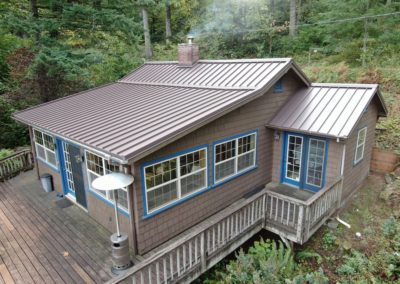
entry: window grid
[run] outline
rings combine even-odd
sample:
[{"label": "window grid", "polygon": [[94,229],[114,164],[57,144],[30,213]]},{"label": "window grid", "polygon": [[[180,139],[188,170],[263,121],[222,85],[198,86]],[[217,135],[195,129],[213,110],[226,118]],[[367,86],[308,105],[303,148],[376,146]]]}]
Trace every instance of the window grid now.
[{"label": "window grid", "polygon": [[354,164],[356,164],[362,160],[363,159],[365,146],[366,140],[367,127],[364,127],[358,131],[357,142],[355,154],[354,159]]},{"label": "window grid", "polygon": [[322,185],[324,161],[325,161],[326,142],[322,140],[310,138],[309,143],[309,148],[307,168],[307,184],[320,187]]},{"label": "window grid", "polygon": [[57,163],[55,149],[54,139],[53,137],[38,130],[34,129],[35,146],[36,152],[36,156],[51,165],[55,167],[57,167]]},{"label": "window grid", "polygon": [[286,178],[291,179],[296,181],[300,181],[300,177],[302,160],[302,154],[303,140],[302,136],[288,135],[287,159],[286,162]]},{"label": "window grid", "polygon": [[217,144],[214,147],[215,154],[214,169],[214,182],[220,182],[233,176],[247,169],[255,166],[256,157],[255,153],[256,149],[256,133],[251,133],[253,134],[243,136],[227,141]]},{"label": "window grid", "polygon": [[[89,185],[90,189],[95,192],[99,194],[108,200],[114,203],[114,196],[113,192],[97,190],[91,187],[93,180],[98,177],[114,172],[120,172],[120,166],[118,165],[109,164],[107,160],[89,151],[85,150],[86,164],[86,168]],[[118,207],[128,212],[128,197],[127,188],[118,189]]]},{"label": "window grid", "polygon": [[207,148],[202,148],[202,149],[186,153],[176,157],[149,165],[144,168],[145,179],[144,184],[145,184],[147,212],[152,213],[180,199],[202,190],[207,187],[207,178],[208,174],[207,169]]},{"label": "window grid", "polygon": [[67,179],[68,187],[71,191],[75,192],[75,186],[73,178],[71,163],[70,157],[69,144],[63,142],[64,152],[64,159],[65,163],[66,175]]}]

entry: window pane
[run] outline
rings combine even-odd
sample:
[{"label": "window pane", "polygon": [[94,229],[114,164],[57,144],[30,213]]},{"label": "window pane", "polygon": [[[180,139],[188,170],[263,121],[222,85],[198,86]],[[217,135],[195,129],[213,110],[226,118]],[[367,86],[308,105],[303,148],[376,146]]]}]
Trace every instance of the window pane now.
[{"label": "window pane", "polygon": [[300,179],[300,170],[302,158],[302,138],[300,137],[289,135],[288,138],[288,148],[286,164],[286,177],[294,180],[299,181]]},{"label": "window pane", "polygon": [[55,153],[46,149],[47,158],[47,162],[55,166],[57,166],[56,157]]},{"label": "window pane", "polygon": [[206,157],[205,150],[201,150],[188,154],[184,155],[180,157],[180,175],[183,176],[199,170],[206,167]]},{"label": "window pane", "polygon": [[45,147],[53,151],[54,151],[54,142],[53,137],[48,135],[44,133],[43,132],[44,142]]},{"label": "window pane", "polygon": [[36,130],[34,130],[34,132],[35,142],[41,145],[45,145],[44,144],[42,136],[42,133],[40,131]]},{"label": "window pane", "polygon": [[178,194],[177,193],[177,181],[173,182],[155,189],[148,192],[147,191],[148,210],[152,210],[168,203],[172,201],[177,199]]},{"label": "window pane", "polygon": [[203,188],[206,186],[206,179],[205,181],[206,171],[204,170],[193,174],[191,174],[181,179],[181,195],[182,197],[188,194]]},{"label": "window pane", "polygon": [[36,155],[44,160],[46,160],[45,152],[44,147],[39,144],[36,144]]},{"label": "window pane", "polygon": [[243,153],[245,153],[254,149],[255,147],[255,139],[256,135],[255,134],[251,134],[251,135],[239,138],[238,141],[238,153],[239,155]]},{"label": "window pane", "polygon": [[[122,189],[118,189],[118,203],[119,207],[127,210],[128,208],[128,195],[126,190]],[[112,192],[111,191],[110,198],[113,202],[114,200],[114,193]]]},{"label": "window pane", "polygon": [[222,179],[235,173],[235,160],[233,159],[222,163],[215,166],[215,180],[217,181]]},{"label": "window pane", "polygon": [[236,150],[236,140],[232,140],[215,146],[216,156],[216,161],[217,163],[231,158],[235,156]]},{"label": "window pane", "polygon": [[254,162],[254,156],[255,152],[253,151],[238,157],[238,172],[250,167],[253,167],[255,163]]},{"label": "window pane", "polygon": [[319,187],[322,185],[323,167],[325,156],[325,141],[314,139],[310,139],[309,146],[309,150],[307,167],[307,184],[314,185]]},{"label": "window pane", "polygon": [[102,158],[92,153],[88,152],[86,152],[87,168],[97,174],[97,175],[102,176],[104,173],[103,162]]}]

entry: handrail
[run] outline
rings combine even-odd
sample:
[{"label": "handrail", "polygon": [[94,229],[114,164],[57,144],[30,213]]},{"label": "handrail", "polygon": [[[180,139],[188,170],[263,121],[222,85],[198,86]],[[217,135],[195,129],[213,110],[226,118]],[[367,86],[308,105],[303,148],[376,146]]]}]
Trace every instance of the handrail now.
[{"label": "handrail", "polygon": [[27,153],[31,153],[31,150],[29,149],[26,149],[19,151],[12,154],[6,157],[4,157],[0,159],[0,163],[7,160],[14,158],[15,156],[19,156],[19,155]]},{"label": "handrail", "polygon": [[[193,227],[186,233],[182,234],[166,244],[161,249],[107,282],[108,284],[119,283],[129,278],[135,283],[146,283],[146,277],[156,277],[155,283],[161,282],[166,283],[180,281],[185,277],[193,277],[194,273],[203,272],[222,257],[221,252],[227,250],[231,242],[236,242],[241,239],[247,234],[254,234],[258,228],[270,229],[298,243],[304,243],[337,207],[340,198],[342,177],[338,177],[309,199],[304,201],[273,192],[266,188],[246,199],[242,199]],[[282,225],[289,230],[286,234],[278,229]],[[194,247],[195,256],[192,255]]]},{"label": "handrail", "polygon": [[23,171],[33,168],[33,157],[32,153],[30,149],[25,149],[14,153],[4,158],[0,159],[0,181],[10,178],[18,174]]},{"label": "handrail", "polygon": [[248,205],[260,198],[265,194],[265,190],[262,190],[246,199],[242,199],[223,210],[191,229],[191,231],[185,235],[179,238],[171,244],[163,248],[137,264],[134,266],[128,269],[119,275],[106,282],[105,284],[118,283],[132,276],[137,272],[149,265],[150,265],[155,261],[165,256],[173,251],[177,248],[183,245],[190,240],[200,235],[205,233],[206,231],[233,214],[239,211]]}]

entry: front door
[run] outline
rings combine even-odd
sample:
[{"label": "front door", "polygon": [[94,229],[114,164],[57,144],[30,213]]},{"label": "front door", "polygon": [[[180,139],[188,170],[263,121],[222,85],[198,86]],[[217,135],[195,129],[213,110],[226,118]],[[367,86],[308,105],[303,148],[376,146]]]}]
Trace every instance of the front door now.
[{"label": "front door", "polygon": [[308,136],[300,134],[290,133],[286,133],[284,137],[284,155],[282,171],[282,182],[296,186],[303,189],[308,189],[313,191],[317,191],[323,187],[324,185],[326,162],[327,142],[325,139]]},{"label": "front door", "polygon": [[76,200],[76,202],[85,208],[87,207],[85,190],[83,178],[82,163],[82,157],[80,153],[80,148],[66,142],[62,142],[63,147],[64,173],[64,181],[65,193],[73,196]]}]

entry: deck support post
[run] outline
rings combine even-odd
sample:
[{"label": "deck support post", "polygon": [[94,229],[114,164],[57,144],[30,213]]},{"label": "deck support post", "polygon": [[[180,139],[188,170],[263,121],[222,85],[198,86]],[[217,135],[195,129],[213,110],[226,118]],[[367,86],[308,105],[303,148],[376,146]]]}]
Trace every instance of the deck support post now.
[{"label": "deck support post", "polygon": [[291,241],[282,235],[279,235],[281,239],[287,248],[291,249],[293,252],[293,241]]},{"label": "deck support post", "polygon": [[304,214],[304,207],[302,204],[299,208],[298,220],[296,236],[297,242],[302,243],[303,228]]},{"label": "deck support post", "polygon": [[265,194],[263,195],[262,208],[262,228],[265,229],[266,227],[266,204],[267,198],[266,200],[267,194]]},{"label": "deck support post", "polygon": [[201,273],[205,272],[207,269],[206,251],[205,246],[205,231],[203,231],[200,236],[200,255],[201,269]]}]

